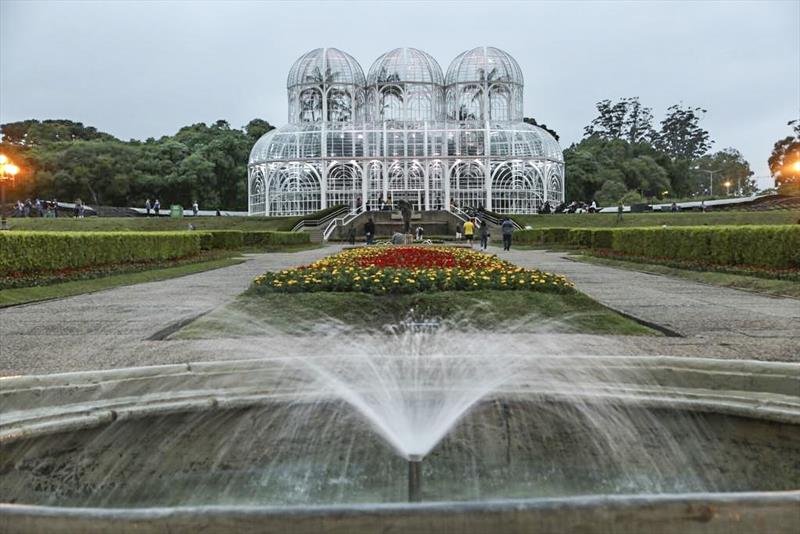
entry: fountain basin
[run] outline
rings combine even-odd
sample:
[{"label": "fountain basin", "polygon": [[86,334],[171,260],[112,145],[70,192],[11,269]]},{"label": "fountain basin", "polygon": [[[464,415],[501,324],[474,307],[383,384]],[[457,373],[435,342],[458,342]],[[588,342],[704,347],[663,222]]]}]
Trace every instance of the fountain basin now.
[{"label": "fountain basin", "polygon": [[[795,365],[674,358],[615,358],[607,358],[602,365],[624,369],[647,367],[647,380],[636,381],[641,373],[626,373],[627,383],[597,381],[565,392],[524,376],[474,407],[424,461],[423,504],[405,505],[408,464],[375,436],[367,424],[338,400],[299,390],[284,379],[280,360],[239,361],[2,379],[0,383],[0,494],[7,503],[0,506],[0,526],[9,531],[136,531],[191,530],[210,525],[281,532],[370,531],[388,524],[400,530],[485,532],[490,524],[512,533],[537,526],[548,532],[607,532],[612,524],[615,532],[732,532],[761,524],[769,532],[794,531],[800,499],[800,379]],[[571,358],[552,365],[598,365],[597,358]],[[617,436],[603,435],[603,429],[623,415],[625,422]]]}]

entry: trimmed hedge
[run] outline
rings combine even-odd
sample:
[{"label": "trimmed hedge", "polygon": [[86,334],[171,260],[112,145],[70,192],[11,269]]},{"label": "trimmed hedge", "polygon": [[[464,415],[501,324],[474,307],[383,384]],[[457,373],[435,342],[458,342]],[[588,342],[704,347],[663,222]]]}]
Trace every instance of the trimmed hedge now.
[{"label": "trimmed hedge", "polygon": [[0,274],[46,270],[57,270],[134,261],[164,260],[192,256],[200,252],[200,234],[191,232],[1,232],[0,237]]},{"label": "trimmed hedge", "polygon": [[73,269],[119,263],[166,260],[197,255],[201,250],[241,248],[247,246],[271,246],[310,244],[310,234],[297,232],[223,230],[219,231],[143,232],[27,232],[0,232],[0,274]]},{"label": "trimmed hedge", "polygon": [[219,249],[233,249],[245,247],[295,245],[310,244],[310,234],[303,232],[259,231],[219,230],[198,232],[201,236],[201,246],[202,250]]},{"label": "trimmed hedge", "polygon": [[778,268],[800,268],[800,225],[781,225],[779,226],[736,226],[624,229],[613,230],[612,250],[626,255],[706,262],[721,265],[745,265]]},{"label": "trimmed hedge", "polygon": [[789,268],[800,268],[800,226],[796,225],[746,226],[659,227],[610,229],[576,228],[550,228],[523,230],[514,233],[514,241],[521,244],[543,245],[556,244],[600,250],[608,250],[631,256],[694,261],[722,265],[747,265],[782,269]]}]

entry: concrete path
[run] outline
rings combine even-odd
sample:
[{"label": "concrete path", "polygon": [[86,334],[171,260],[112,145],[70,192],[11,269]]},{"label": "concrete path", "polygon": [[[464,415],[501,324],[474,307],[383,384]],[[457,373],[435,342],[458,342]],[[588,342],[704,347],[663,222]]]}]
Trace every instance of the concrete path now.
[{"label": "concrete path", "polygon": [[[221,307],[247,288],[253,278],[261,272],[305,264],[338,250],[331,247],[300,252],[251,255],[244,264],[165,281],[128,286],[85,295],[0,310],[0,376],[60,372],[248,357],[244,346],[224,340],[188,341],[150,339],[164,330]],[[800,361],[800,300],[770,297],[660,276],[570,261],[564,254],[539,251],[513,251],[506,253],[494,248],[490,251],[520,265],[568,275],[578,288],[609,307],[645,321],[666,327],[682,337],[551,335],[530,340],[531,347],[547,345],[549,351],[637,355],[642,354]],[[267,345],[256,350],[287,354],[330,350],[327,340],[284,336],[269,339]]]},{"label": "concrete path", "polygon": [[125,366],[186,361],[186,355],[166,355],[164,343],[145,341],[169,326],[190,319],[224,305],[247,288],[255,276],[269,270],[276,270],[308,263],[334,251],[330,248],[297,252],[248,255],[246,263],[164,281],[127,286],[51,301],[0,309],[0,376],[63,371],[77,369],[100,369]]},{"label": "concrete path", "polygon": [[761,295],[753,292],[719,287],[666,276],[619,269],[571,260],[566,254],[536,250],[514,250],[507,252],[494,249],[499,256],[521,266],[565,274],[575,282],[577,288],[610,308],[641,320],[659,325],[680,335],[683,339],[670,341],[671,345],[692,347],[699,352],[698,356],[711,352],[726,356],[800,361],[800,300]]}]

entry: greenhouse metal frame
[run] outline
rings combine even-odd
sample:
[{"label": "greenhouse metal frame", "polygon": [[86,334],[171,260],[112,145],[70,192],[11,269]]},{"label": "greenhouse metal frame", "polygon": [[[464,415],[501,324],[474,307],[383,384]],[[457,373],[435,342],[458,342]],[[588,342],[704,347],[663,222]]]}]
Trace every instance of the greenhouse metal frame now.
[{"label": "greenhouse metal frame", "polygon": [[433,57],[414,48],[398,48],[379,56],[365,77],[355,58],[335,48],[319,48],[302,55],[291,68],[287,81],[289,123],[262,136],[252,148],[248,166],[249,214],[254,215],[283,216],[307,214],[330,206],[345,205],[354,210],[380,209],[382,205],[396,206],[401,199],[410,202],[416,210],[483,208],[500,213],[519,214],[537,213],[545,203],[561,204],[564,198],[564,163],[560,145],[546,130],[523,122],[523,76],[518,64],[510,55],[494,47],[478,47],[456,56],[445,75]]}]

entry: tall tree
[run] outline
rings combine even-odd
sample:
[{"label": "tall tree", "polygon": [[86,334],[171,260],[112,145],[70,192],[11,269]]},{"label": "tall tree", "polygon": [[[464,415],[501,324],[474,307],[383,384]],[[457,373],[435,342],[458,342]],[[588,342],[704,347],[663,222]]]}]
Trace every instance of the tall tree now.
[{"label": "tall tree", "polygon": [[700,108],[683,107],[679,105],[674,105],[669,108],[666,116],[661,122],[661,128],[655,139],[655,147],[675,159],[694,160],[705,154],[710,148],[713,142],[708,131],[698,125],[707,110]]},{"label": "tall tree", "polygon": [[652,124],[653,118],[652,109],[644,106],[640,102],[638,97],[621,98],[616,104],[607,99],[601,101],[596,104],[598,115],[584,130],[585,137],[596,136],[603,139],[621,139],[632,143],[649,142],[654,136]]},{"label": "tall tree", "polygon": [[788,136],[776,142],[768,161],[771,173],[775,180],[778,187],[781,192],[800,194],[800,119],[787,122],[793,131],[793,135]]}]

